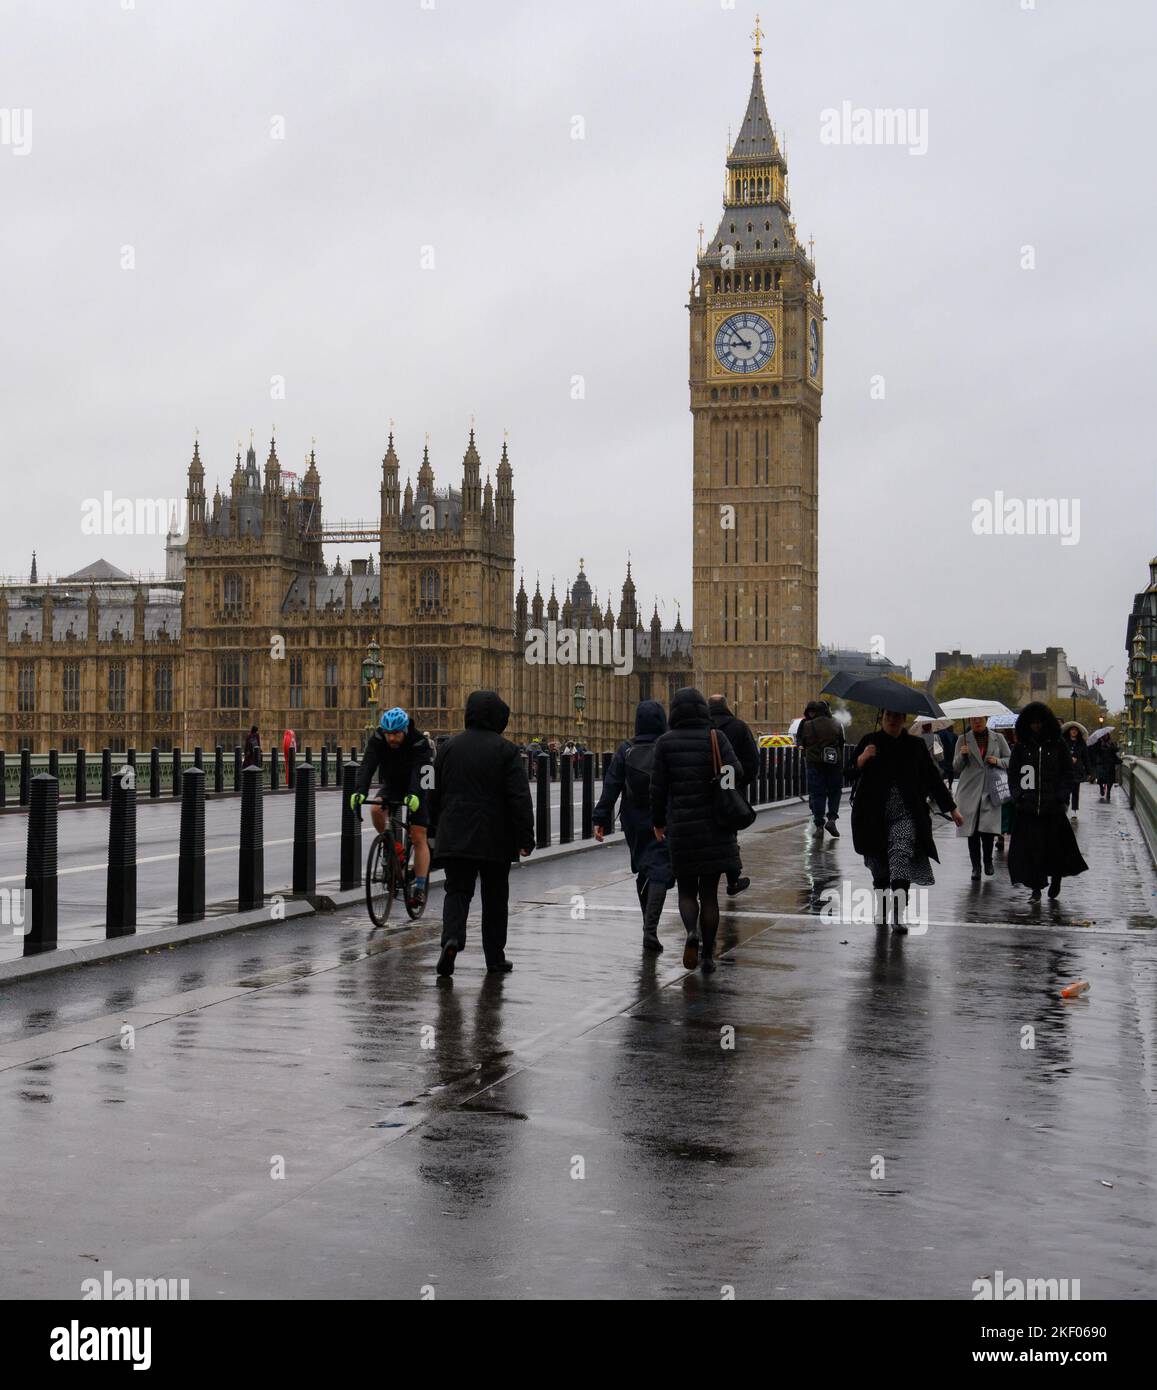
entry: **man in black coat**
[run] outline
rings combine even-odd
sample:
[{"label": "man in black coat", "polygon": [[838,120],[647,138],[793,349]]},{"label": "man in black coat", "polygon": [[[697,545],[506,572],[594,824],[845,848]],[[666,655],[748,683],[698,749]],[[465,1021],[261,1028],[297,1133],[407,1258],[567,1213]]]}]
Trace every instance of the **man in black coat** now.
[{"label": "man in black coat", "polygon": [[[708,708],[712,725],[726,737],[740,764],[740,776],[737,780],[736,789],[744,793],[748,800],[752,801],[752,790],[757,782],[759,757],[757,744],[748,725],[729,710],[725,695],[717,694],[709,697]],[[729,870],[727,874],[727,896],[734,896],[750,887],[750,878],[741,875],[740,870]]]},{"label": "man in black coat", "polygon": [[467,698],[464,730],[441,748],[435,762],[430,817],[436,831],[433,864],[445,870],[442,946],[436,969],[439,975],[452,976],[457,953],[465,948],[467,919],[476,881],[481,882],[483,948],[488,971],[503,974],[513,968],[506,955],[510,861],[529,855],[535,846],[534,813],[525,769],[515,745],[502,737],[511,713],[507,705],[494,691],[475,691]]}]

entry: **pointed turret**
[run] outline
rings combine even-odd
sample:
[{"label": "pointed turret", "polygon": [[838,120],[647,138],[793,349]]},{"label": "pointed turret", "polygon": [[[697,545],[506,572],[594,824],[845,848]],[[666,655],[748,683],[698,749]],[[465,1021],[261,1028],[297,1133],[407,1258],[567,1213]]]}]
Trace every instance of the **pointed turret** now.
[{"label": "pointed turret", "polygon": [[552,579],[552,584],[551,591],[546,610],[548,620],[552,620],[557,623],[559,615],[559,604],[556,595],[554,583]]},{"label": "pointed turret", "polygon": [[543,625],[543,601],[540,584],[536,577],[536,587],[534,596],[531,605],[531,613],[533,626],[537,628],[541,629]]},{"label": "pointed turret", "polygon": [[482,511],[484,523],[488,528],[492,528],[495,521],[494,492],[488,472],[483,494],[483,502]]},{"label": "pointed turret", "polygon": [[579,570],[572,587],[574,627],[581,630],[591,626],[592,608],[592,594],[591,587],[584,570],[584,560],[580,557]]},{"label": "pointed turret", "polygon": [[399,498],[399,462],[395,449],[392,429],[388,437],[388,446],[382,462],[381,510],[383,523],[388,519],[394,519],[398,516]]},{"label": "pointed turret", "polygon": [[280,490],[280,466],[275,447],[275,438],[271,437],[269,454],[266,461],[264,469],[265,486],[267,491]]},{"label": "pointed turret", "polygon": [[414,497],[413,489],[408,476],[403,498],[404,511],[408,515],[412,512]]},{"label": "pointed turret", "polygon": [[188,518],[191,530],[194,525],[202,525],[205,520],[204,468],[199,454],[199,439],[195,438],[194,451],[188,470],[188,483],[186,497],[188,508]]},{"label": "pointed turret", "polygon": [[480,482],[480,459],[475,444],[475,433],[472,426],[469,433],[468,446],[463,460],[462,506],[465,514],[477,513],[481,510],[482,500]]},{"label": "pointed turret", "polygon": [[496,524],[505,531],[513,531],[513,516],[514,496],[512,488],[512,470],[508,456],[507,444],[504,440],[500,462],[497,469],[496,508]]},{"label": "pointed turret", "polygon": [[656,597],[652,618],[650,624],[650,629],[653,643],[652,652],[652,656],[657,655],[657,646],[662,626],[657,606],[657,599]]},{"label": "pointed turret", "polygon": [[33,585],[38,584],[37,561],[35,549],[32,553],[32,558],[29,579],[29,583]]},{"label": "pointed turret", "polygon": [[520,639],[524,638],[527,628],[528,597],[525,589],[524,578],[520,570],[520,581],[518,593],[516,597],[515,620],[515,628],[516,636]]},{"label": "pointed turret", "polygon": [[423,461],[418,474],[417,496],[421,499],[429,500],[433,498],[434,476],[429,458],[428,440],[423,450]]},{"label": "pointed turret", "polygon": [[573,605],[571,591],[571,587],[568,585],[565,598],[561,608],[561,619],[563,627],[568,629],[572,627]]},{"label": "pointed turret", "polygon": [[634,630],[637,620],[636,591],[631,572],[631,562],[628,556],[627,574],[622,589],[622,594],[618,620],[618,627],[623,630]]},{"label": "pointed turret", "polygon": [[309,464],[302,481],[301,490],[303,497],[317,498],[320,494],[320,475],[316,465],[315,451],[312,447],[309,456]]}]

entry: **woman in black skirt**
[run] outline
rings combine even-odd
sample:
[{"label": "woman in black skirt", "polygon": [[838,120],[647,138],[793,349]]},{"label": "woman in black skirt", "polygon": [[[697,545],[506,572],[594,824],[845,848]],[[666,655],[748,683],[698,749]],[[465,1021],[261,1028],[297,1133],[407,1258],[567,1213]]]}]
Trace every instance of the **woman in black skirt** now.
[{"label": "woman in black skirt", "polygon": [[900,933],[908,929],[901,919],[911,884],[929,885],[935,882],[930,860],[938,860],[927,803],[930,797],[959,827],[964,821],[923,739],[907,732],[904,713],[884,710],[880,728],[862,738],[856,748],[852,769],[853,789],[851,821],[854,846],[871,873],[877,901],[876,922],[886,924],[888,897],[893,903],[892,926]]},{"label": "woman in black skirt", "polygon": [[1087,869],[1066,814],[1074,780],[1074,763],[1070,746],[1062,736],[1059,721],[1046,704],[1033,701],[1020,712],[1016,725],[1017,741],[1010,760],[1008,774],[1015,808],[1008,862],[1011,883],[1030,887],[1030,901],[1039,902],[1044,884],[1049,883],[1048,897],[1055,900],[1059,896],[1062,877],[1079,875]]}]

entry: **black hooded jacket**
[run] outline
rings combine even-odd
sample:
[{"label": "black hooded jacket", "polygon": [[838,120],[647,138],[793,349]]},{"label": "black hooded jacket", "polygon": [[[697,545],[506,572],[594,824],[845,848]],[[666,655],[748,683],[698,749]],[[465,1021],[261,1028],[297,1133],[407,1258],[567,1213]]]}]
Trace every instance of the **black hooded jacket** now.
[{"label": "black hooded jacket", "polygon": [[725,697],[712,697],[708,702],[709,716],[714,727],[725,735],[737,757],[742,775],[742,780],[736,783],[740,790],[745,790],[749,798],[758,776],[759,757],[757,745],[748,725],[729,710]]},{"label": "black hooded jacket", "polygon": [[[1074,780],[1073,753],[1063,735],[1057,717],[1047,705],[1041,702],[1032,702],[1021,711],[1016,720],[1017,741],[1009,760],[1008,777],[1017,815],[1031,815],[1045,818],[1065,814],[1070,793]],[[1039,735],[1033,733],[1029,725],[1039,720],[1041,727]]]},{"label": "black hooded jacket", "polygon": [[622,744],[611,760],[602,784],[602,793],[592,815],[593,824],[607,830],[613,829],[615,803],[621,796],[620,815],[622,827],[630,849],[632,871],[647,876],[650,881],[669,883],[671,876],[670,855],[667,845],[654,837],[649,805],[642,807],[636,805],[626,787],[626,755],[632,747],[656,742],[667,730],[666,716],[661,704],[654,700],[643,700],[636,708],[634,740]]},{"label": "black hooded jacket", "polygon": [[451,858],[507,863],[519,857],[520,850],[533,850],[535,843],[534,813],[525,767],[514,744],[502,737],[510,716],[509,708],[494,691],[475,691],[466,699],[465,730],[448,741],[439,752],[434,767],[434,785],[430,808],[431,823],[436,827],[432,861],[436,866]]},{"label": "black hooded jacket", "polygon": [[[715,819],[713,779],[715,775],[710,742],[711,725],[706,699],[694,686],[677,690],[670,705],[669,730],[657,740],[652,776],[651,811],[653,826],[666,829],[673,867],[677,876],[708,875],[740,870],[740,857],[735,833],[720,826]],[[726,735],[716,730],[722,764],[732,766],[738,779],[742,774],[739,761]]]}]

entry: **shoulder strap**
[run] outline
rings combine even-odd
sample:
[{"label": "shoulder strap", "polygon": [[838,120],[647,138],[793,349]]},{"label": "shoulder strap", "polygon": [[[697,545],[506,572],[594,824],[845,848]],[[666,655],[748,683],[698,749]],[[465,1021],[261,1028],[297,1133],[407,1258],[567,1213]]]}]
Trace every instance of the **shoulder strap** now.
[{"label": "shoulder strap", "polygon": [[710,740],[712,752],[712,759],[713,771],[715,775],[721,774],[721,758],[716,731],[713,726],[710,730]]}]

